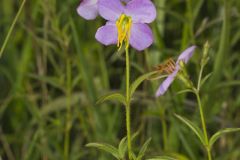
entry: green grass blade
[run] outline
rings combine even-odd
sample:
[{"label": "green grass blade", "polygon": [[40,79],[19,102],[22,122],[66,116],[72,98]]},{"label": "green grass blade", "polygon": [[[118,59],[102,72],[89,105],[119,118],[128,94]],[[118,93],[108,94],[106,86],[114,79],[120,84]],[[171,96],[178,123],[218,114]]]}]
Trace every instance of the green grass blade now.
[{"label": "green grass blade", "polygon": [[93,103],[96,101],[96,97],[97,98],[95,89],[92,74],[88,72],[90,71],[86,69],[90,67],[88,67],[85,55],[83,53],[83,48],[82,50],[81,45],[76,27],[72,19],[73,18],[70,18],[71,30],[72,28],[74,42],[75,44],[79,61],[78,66],[82,75],[84,83],[86,87],[86,89],[90,98]]},{"label": "green grass blade", "polygon": [[17,20],[18,20],[21,13],[23,9],[26,2],[26,0],[23,0],[17,13],[14,19],[12,24],[11,25],[6,37],[1,48],[0,53],[0,58],[1,58],[4,51],[6,47],[9,40],[11,34],[16,24]]},{"label": "green grass blade", "polygon": [[218,52],[214,59],[215,59],[213,74],[211,79],[210,86],[214,86],[217,84],[221,77],[223,73],[222,71],[224,64],[226,64],[225,62],[227,54],[230,50],[230,38],[231,20],[230,16],[231,12],[230,10],[231,4],[230,0],[224,0],[224,16],[222,28],[221,32],[221,36],[219,46]]}]

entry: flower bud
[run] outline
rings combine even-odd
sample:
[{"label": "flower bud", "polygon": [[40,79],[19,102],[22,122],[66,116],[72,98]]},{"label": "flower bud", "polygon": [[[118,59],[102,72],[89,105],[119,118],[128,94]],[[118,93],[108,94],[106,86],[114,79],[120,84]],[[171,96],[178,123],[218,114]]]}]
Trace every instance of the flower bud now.
[{"label": "flower bud", "polygon": [[186,75],[181,71],[177,74],[177,78],[183,82],[188,88],[193,88],[194,87],[192,82],[189,77],[189,76]]},{"label": "flower bud", "polygon": [[209,59],[209,50],[210,46],[208,40],[204,45],[203,55],[201,61],[201,66],[204,66],[208,63]]},{"label": "flower bud", "polygon": [[177,76],[188,88],[192,88],[193,86],[193,84],[189,77],[188,73],[186,69],[184,61],[181,60],[179,61],[180,71]]},{"label": "flower bud", "polygon": [[184,76],[188,77],[188,74],[186,69],[186,65],[185,65],[184,61],[180,60],[179,63],[180,69],[184,75]]}]

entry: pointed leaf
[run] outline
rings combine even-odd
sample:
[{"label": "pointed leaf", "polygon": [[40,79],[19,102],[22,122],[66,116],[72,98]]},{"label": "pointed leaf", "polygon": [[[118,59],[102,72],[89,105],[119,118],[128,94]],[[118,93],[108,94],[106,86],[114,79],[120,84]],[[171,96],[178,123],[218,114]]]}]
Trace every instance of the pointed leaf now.
[{"label": "pointed leaf", "polygon": [[97,143],[90,143],[85,146],[89,147],[93,147],[98,148],[98,149],[103,150],[113,155],[113,156],[119,160],[120,160],[120,157],[117,149],[111,145],[107,144]]},{"label": "pointed leaf", "polygon": [[137,159],[136,155],[132,152],[131,151],[131,156],[133,160],[137,160]]},{"label": "pointed leaf", "polygon": [[[172,158],[179,160],[189,160],[187,157],[179,153],[173,152],[166,155],[169,156]],[[196,159],[196,158],[195,157],[195,159]]]},{"label": "pointed leaf", "polygon": [[[124,158],[126,154],[127,148],[128,147],[127,144],[127,137],[125,136],[120,142],[118,147],[118,151],[121,159],[125,159]],[[131,141],[132,141],[138,136],[139,132],[140,131],[135,132],[131,137]]]},{"label": "pointed leaf", "polygon": [[181,94],[189,92],[194,92],[190,89],[184,89],[186,90],[182,90],[178,92],[177,93],[177,94]]},{"label": "pointed leaf", "polygon": [[206,142],[205,144],[203,133],[198,126],[197,126],[193,123],[187,119],[183,117],[182,117],[179,115],[175,114],[175,116],[190,128],[197,136],[203,145],[206,145]]},{"label": "pointed leaf", "polygon": [[178,160],[176,159],[171,157],[165,156],[159,156],[159,157],[148,159],[146,160]]},{"label": "pointed leaf", "polygon": [[151,138],[149,138],[143,145],[141,148],[141,149],[138,155],[137,160],[141,160],[143,157],[144,156],[149,144],[150,144]]},{"label": "pointed leaf", "polygon": [[145,80],[149,78],[151,76],[157,73],[157,71],[152,71],[154,72],[147,73],[143,75],[138,78],[131,84],[130,89],[130,98],[132,95],[140,84]]},{"label": "pointed leaf", "polygon": [[204,83],[211,77],[212,73],[212,72],[208,74],[201,80],[201,85],[202,87]]},{"label": "pointed leaf", "polygon": [[118,93],[112,93],[107,95],[106,95],[99,98],[99,100],[95,103],[99,104],[109,100],[114,100],[118,101],[124,105],[127,104],[125,102],[125,98],[122,94]]},{"label": "pointed leaf", "polygon": [[209,144],[210,149],[216,141],[223,135],[229,133],[236,132],[240,131],[240,128],[226,128],[224,129],[223,129],[214,134],[210,139]]},{"label": "pointed leaf", "polygon": [[119,155],[121,159],[124,159],[127,149],[127,137],[124,137],[120,142],[118,148]]},{"label": "pointed leaf", "polygon": [[135,141],[133,140],[139,135],[140,131],[138,129],[138,131],[134,133],[131,137],[131,141]]}]

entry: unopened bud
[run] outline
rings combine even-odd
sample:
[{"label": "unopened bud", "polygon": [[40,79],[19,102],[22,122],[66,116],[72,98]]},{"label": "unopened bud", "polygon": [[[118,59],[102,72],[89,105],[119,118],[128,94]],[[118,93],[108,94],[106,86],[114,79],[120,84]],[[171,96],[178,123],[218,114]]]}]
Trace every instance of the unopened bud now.
[{"label": "unopened bud", "polygon": [[177,76],[177,78],[183,82],[188,88],[193,88],[194,87],[193,84],[188,75],[185,75],[184,73],[180,71]]},{"label": "unopened bud", "polygon": [[189,77],[188,73],[186,69],[184,61],[180,60],[182,61],[179,61],[180,71],[177,76],[188,88],[192,88],[193,86],[193,84]]},{"label": "unopened bud", "polygon": [[180,70],[182,71],[182,75],[183,73],[185,77],[186,76],[187,78],[188,74],[188,73],[186,69],[186,65],[185,65],[184,61],[180,60],[179,62]]},{"label": "unopened bud", "polygon": [[209,57],[209,50],[210,46],[208,41],[204,44],[203,57],[202,55],[201,65],[204,66],[208,63]]}]

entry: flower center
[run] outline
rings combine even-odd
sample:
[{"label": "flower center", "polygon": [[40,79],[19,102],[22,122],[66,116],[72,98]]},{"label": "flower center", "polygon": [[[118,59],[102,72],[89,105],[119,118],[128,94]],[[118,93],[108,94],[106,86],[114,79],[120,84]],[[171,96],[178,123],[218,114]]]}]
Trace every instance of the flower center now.
[{"label": "flower center", "polygon": [[156,69],[156,70],[160,72],[160,73],[165,72],[168,74],[169,74],[173,73],[176,67],[176,65],[175,61],[171,58],[169,58],[169,59],[164,62],[164,63],[157,66]]},{"label": "flower center", "polygon": [[122,46],[123,42],[125,42],[126,46],[127,49],[129,45],[130,29],[131,31],[132,22],[132,18],[124,14],[122,14],[116,22],[116,26],[118,31],[118,41],[117,45],[119,49],[120,50]]},{"label": "flower center", "polygon": [[124,6],[128,5],[126,4],[128,3],[123,0],[121,0],[121,2]]}]

